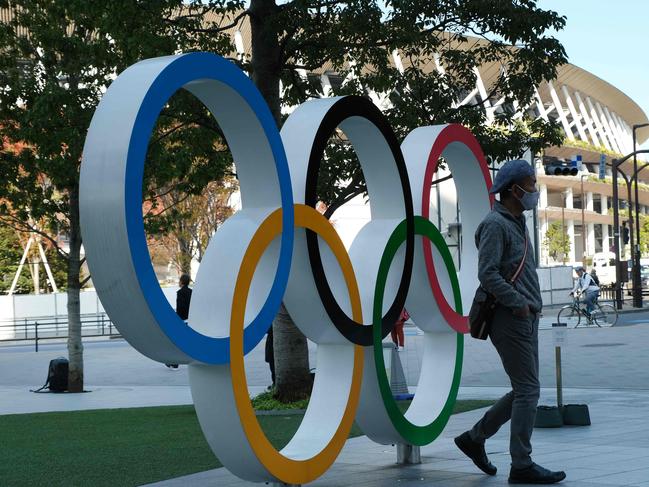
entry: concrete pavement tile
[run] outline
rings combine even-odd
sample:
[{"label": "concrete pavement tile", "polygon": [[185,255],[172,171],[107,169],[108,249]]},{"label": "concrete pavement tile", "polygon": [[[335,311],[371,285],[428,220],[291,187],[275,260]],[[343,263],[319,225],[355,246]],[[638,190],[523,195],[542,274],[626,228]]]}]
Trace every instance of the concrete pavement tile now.
[{"label": "concrete pavement tile", "polygon": [[449,451],[445,450],[440,452],[435,452],[431,453],[422,449],[421,454],[422,459],[428,459],[431,461],[454,460],[459,460],[466,459],[466,455],[459,450],[455,451]]},{"label": "concrete pavement tile", "polygon": [[[563,487],[602,487],[602,483],[594,483],[589,480],[571,480],[569,478],[556,485]],[[614,483],[614,487],[621,487],[623,486]],[[612,485],[608,487],[613,487],[613,485]]]},{"label": "concrete pavement tile", "polygon": [[[625,445],[634,447],[640,449],[644,449],[649,448],[649,438],[645,439],[630,439],[624,441]],[[602,445],[606,445],[616,441],[620,442],[620,438],[614,436],[612,437],[605,437],[593,439],[589,443]]]},{"label": "concrete pavement tile", "polygon": [[[419,481],[423,478],[433,481],[449,480],[463,475],[458,472],[450,472],[431,470],[421,465],[399,466],[395,465],[377,469],[370,469],[366,466],[359,464],[352,469],[347,470],[343,476],[336,475],[337,466],[335,466],[321,478],[311,484],[315,486],[322,485],[322,486],[329,485],[332,480],[344,480],[346,485],[370,485],[374,486],[389,485],[395,485],[402,482],[409,481]],[[349,479],[353,479],[351,483]]]},{"label": "concrete pavement tile", "polygon": [[[635,485],[649,487],[649,474],[644,466],[649,465],[649,424],[646,419],[649,404],[649,363],[645,350],[649,338],[649,326],[631,326],[621,328],[578,330],[570,334],[562,355],[564,363],[564,403],[588,403],[593,425],[586,428],[566,427],[554,430],[536,430],[533,437],[534,457],[539,463],[552,468],[565,468],[569,478],[561,485],[579,487]],[[107,343],[87,342],[86,347],[86,380],[96,391],[85,395],[39,396],[25,392],[29,387],[42,384],[49,359],[65,353],[65,344],[46,345],[37,355],[28,347],[0,348],[0,370],[12,370],[11,374],[0,374],[0,412],[25,412],[34,404],[43,410],[53,410],[55,401],[66,402],[55,407],[70,410],[88,408],[190,403],[186,367],[174,372],[140,355],[122,340]],[[403,468],[395,465],[396,453],[393,447],[375,444],[366,438],[351,439],[333,468],[313,485],[323,486],[363,485],[373,487],[401,485],[494,486],[506,485],[509,466],[508,444],[509,426],[505,427],[486,444],[489,455],[499,468],[500,474],[494,478],[481,474],[453,445],[452,438],[467,429],[484,414],[484,409],[452,417],[442,437],[432,445],[422,449],[423,465]],[[497,398],[509,390],[509,382],[492,344],[466,339],[465,356],[473,358],[465,361],[459,398]],[[205,486],[236,487],[256,485],[240,481],[222,468],[158,484],[168,487]],[[543,404],[555,404],[554,377],[554,352],[550,332],[543,331],[539,336]],[[263,361],[263,343],[246,356],[247,376],[253,392],[261,390],[269,383],[268,368]],[[406,352],[401,354],[410,386],[415,386],[421,364],[421,336],[408,334]],[[315,346],[309,344],[310,358],[315,358]],[[612,347],[608,343],[626,343],[622,346]],[[593,481],[589,476],[603,474]]]},{"label": "concrete pavement tile", "polygon": [[542,465],[542,462],[549,463],[549,462],[566,464],[571,460],[591,457],[593,455],[583,450],[563,450],[554,452],[542,453],[537,453],[535,448],[532,453],[533,459]]},{"label": "concrete pavement tile", "polygon": [[[614,449],[607,452],[605,450],[604,452],[609,454],[610,458],[611,457],[619,456],[620,459],[629,458],[639,457],[647,455],[647,450],[624,446],[625,447],[614,447]],[[612,448],[609,446],[603,446],[602,448]],[[598,447],[589,447],[594,449]]]},{"label": "concrete pavement tile", "polygon": [[608,473],[604,471],[596,471],[590,468],[586,467],[574,466],[571,464],[563,467],[540,464],[543,466],[550,469],[555,470],[562,470],[566,472],[566,480],[571,482],[576,481],[590,481],[594,478],[600,477]]},{"label": "concrete pavement tile", "polygon": [[541,455],[534,455],[534,461],[539,464],[547,468],[555,470],[565,470],[569,469],[571,472],[575,469],[582,469],[595,470],[606,473],[610,471],[605,464],[598,463],[598,457],[589,456],[578,458],[567,459],[563,461],[560,459],[555,459],[547,458]]},{"label": "concrete pavement tile", "polygon": [[435,470],[444,471],[465,473],[474,474],[482,474],[472,462],[468,459],[464,460],[443,460],[430,463]]},{"label": "concrete pavement tile", "polygon": [[642,468],[644,469],[630,471],[589,479],[591,482],[606,485],[627,485],[649,481],[649,468]]},{"label": "concrete pavement tile", "polygon": [[242,481],[223,468],[219,468],[185,476],[145,485],[144,487],[186,487],[189,485],[198,487],[212,485],[218,485],[221,487],[237,487],[251,485],[255,485],[253,483]]},{"label": "concrete pavement tile", "polygon": [[644,455],[631,458],[611,458],[606,455],[599,455],[591,457],[586,457],[593,460],[593,466],[599,470],[630,471],[645,468],[649,465],[649,450],[644,450]]}]

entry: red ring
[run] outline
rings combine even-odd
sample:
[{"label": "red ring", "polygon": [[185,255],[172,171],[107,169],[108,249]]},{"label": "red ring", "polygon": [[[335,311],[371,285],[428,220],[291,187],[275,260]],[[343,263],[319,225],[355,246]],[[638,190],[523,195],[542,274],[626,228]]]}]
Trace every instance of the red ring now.
[{"label": "red ring", "polygon": [[[430,214],[430,191],[433,175],[437,172],[439,159],[444,149],[453,142],[460,142],[470,149],[477,161],[483,174],[487,190],[491,190],[492,182],[487,163],[480,145],[477,140],[469,130],[460,124],[449,124],[438,135],[430,151],[423,181],[422,216],[428,219]],[[469,333],[468,316],[457,313],[449,303],[443,293],[436,275],[430,240],[422,239],[425,263],[429,281],[433,294],[442,314],[450,326],[459,333]],[[489,193],[490,207],[494,202],[495,196]],[[468,303],[464,303],[464,312],[468,312]]]}]

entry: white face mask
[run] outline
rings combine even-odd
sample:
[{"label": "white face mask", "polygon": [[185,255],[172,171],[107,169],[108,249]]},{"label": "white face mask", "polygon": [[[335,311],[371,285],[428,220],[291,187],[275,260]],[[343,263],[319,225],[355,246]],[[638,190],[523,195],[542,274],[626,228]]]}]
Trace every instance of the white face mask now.
[{"label": "white face mask", "polygon": [[525,210],[531,210],[535,208],[538,204],[539,199],[540,195],[539,191],[529,192],[525,191],[520,185],[515,185],[523,192],[523,196],[521,198],[517,198],[520,202]]}]

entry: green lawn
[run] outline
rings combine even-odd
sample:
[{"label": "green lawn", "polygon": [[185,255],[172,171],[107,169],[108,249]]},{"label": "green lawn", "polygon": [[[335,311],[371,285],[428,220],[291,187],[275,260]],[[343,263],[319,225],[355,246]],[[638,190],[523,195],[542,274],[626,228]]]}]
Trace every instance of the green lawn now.
[{"label": "green lawn", "polygon": [[[74,486],[134,486],[197,472],[221,466],[210,450],[200,430],[193,406],[162,407],[12,415],[0,416],[0,487]],[[265,432],[277,448],[284,447],[299,425],[302,415],[259,416]],[[455,413],[490,405],[494,401],[457,401]],[[350,436],[362,435],[360,429],[355,425]]]}]

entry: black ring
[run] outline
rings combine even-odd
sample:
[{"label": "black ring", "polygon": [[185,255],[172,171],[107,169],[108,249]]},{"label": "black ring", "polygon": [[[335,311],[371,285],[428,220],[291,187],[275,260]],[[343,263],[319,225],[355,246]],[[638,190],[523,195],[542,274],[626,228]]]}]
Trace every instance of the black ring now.
[{"label": "black ring", "polygon": [[[410,284],[414,259],[414,245],[415,239],[412,195],[405,163],[398,141],[387,120],[378,108],[368,99],[358,96],[346,96],[334,103],[324,117],[315,136],[308,163],[305,188],[305,204],[315,208],[317,201],[317,183],[321,160],[329,138],[343,121],[350,117],[362,117],[374,124],[380,131],[391,150],[398,172],[403,194],[407,236],[403,271],[395,299],[381,321],[382,337],[385,338],[390,332],[404,307]],[[317,233],[305,229],[308,254],[316,287],[323,305],[329,317],[341,334],[354,344],[364,346],[373,346],[372,327],[357,323],[342,310],[335,298],[328,283],[321,257]]]}]

